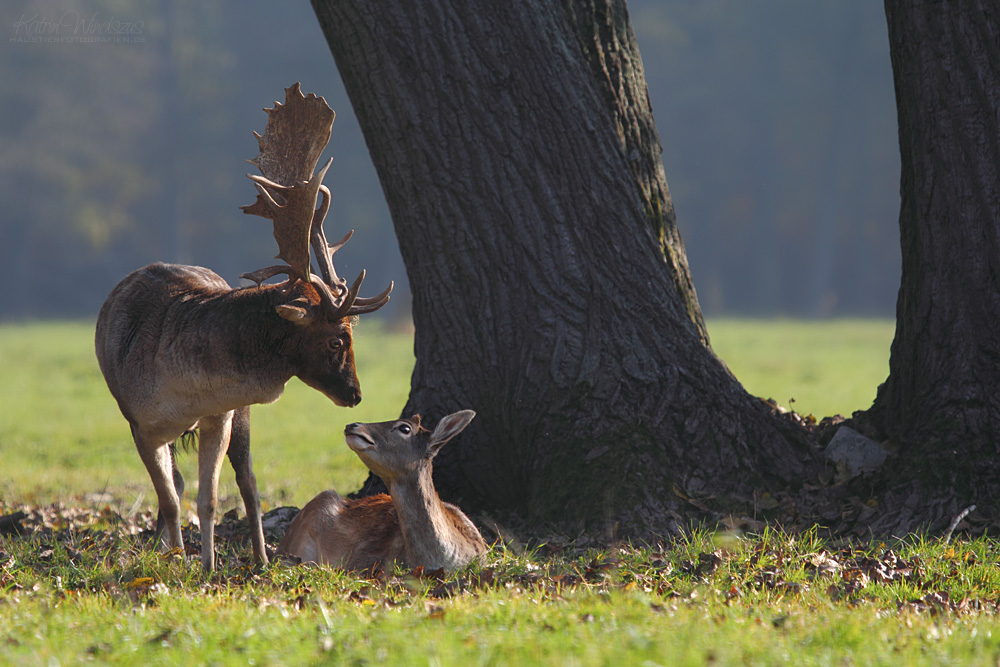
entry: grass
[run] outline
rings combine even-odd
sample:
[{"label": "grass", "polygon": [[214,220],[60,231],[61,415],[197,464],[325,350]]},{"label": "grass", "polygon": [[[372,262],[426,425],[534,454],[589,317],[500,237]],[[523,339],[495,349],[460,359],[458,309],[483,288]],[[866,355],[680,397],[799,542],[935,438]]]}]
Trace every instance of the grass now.
[{"label": "grass", "polygon": [[[93,323],[37,323],[0,326],[0,470],[18,472],[0,475],[0,498],[17,498],[24,502],[42,502],[91,494],[109,494],[119,502],[155,503],[149,478],[134,448],[129,430],[103,380],[93,352]],[[360,323],[355,349],[356,361],[366,399],[354,409],[340,408],[296,379],[291,380],[282,398],[274,404],[253,406],[251,417],[255,471],[268,471],[257,475],[262,494],[273,506],[285,504],[300,506],[322,488],[356,489],[368,471],[343,442],[343,425],[355,421],[382,421],[396,418],[406,401],[413,362],[412,338],[405,334],[379,334],[376,324]],[[232,475],[224,472],[220,488],[223,510],[242,504]],[[180,464],[187,480],[196,480],[196,457],[182,455]]]},{"label": "grass", "polygon": [[839,414],[849,416],[853,411],[868,409],[875,397],[876,389],[888,376],[889,349],[894,333],[894,322],[890,320],[868,320],[842,319],[830,321],[757,320],[715,319],[707,322],[713,348],[750,393],[765,398],[772,398],[783,406],[805,415],[812,414],[818,418]]},{"label": "grass", "polygon": [[[104,384],[93,353],[93,324],[77,322],[0,325],[0,469],[17,471],[17,475],[0,475],[0,497],[35,502],[89,494],[110,493],[122,502],[153,502],[148,477],[134,450],[128,428]],[[362,322],[358,330],[355,355],[366,398],[356,409],[340,408],[293,378],[280,401],[252,408],[254,467],[267,473],[258,477],[262,493],[271,506],[290,504],[300,506],[321,488],[355,489],[367,474],[363,464],[343,445],[342,427],[350,421],[379,421],[396,418],[406,401],[413,361],[411,336],[378,331],[378,323]],[[887,373],[888,348],[892,335],[892,322],[873,320],[847,320],[828,322],[709,320],[709,330],[715,350],[750,392],[817,417],[867,408]],[[220,491],[224,508],[240,505],[232,477],[224,474]],[[181,464],[188,478],[193,477],[193,456]]]},{"label": "grass", "polygon": [[1000,648],[996,611],[1000,587],[997,543],[984,538],[958,544],[916,540],[837,549],[812,534],[796,537],[768,531],[758,536],[724,539],[700,530],[668,549],[635,549],[625,545],[613,550],[514,553],[495,545],[484,563],[454,575],[399,571],[373,579],[324,568],[271,566],[258,573],[232,566],[205,580],[192,562],[157,554],[133,538],[120,536],[86,542],[92,531],[79,532],[76,551],[36,538],[0,543],[10,553],[0,571],[0,663],[40,664],[85,662],[255,664],[301,664],[326,661],[342,664],[413,665],[600,664],[862,664],[883,665],[995,664]]},{"label": "grass", "polygon": [[[693,528],[682,541],[657,548],[576,549],[573,545],[547,544],[525,554],[494,544],[484,563],[452,575],[399,571],[373,578],[321,568],[271,566],[255,572],[246,565],[250,549],[236,536],[220,537],[220,571],[206,578],[190,555],[158,554],[141,531],[149,527],[154,503],[150,484],[93,358],[90,323],[0,325],[0,516],[24,508],[30,537],[0,536],[0,664],[142,663],[468,665],[517,664],[626,665],[775,664],[996,664],[1000,646],[996,609],[1000,598],[1000,545],[987,538],[951,542],[911,537],[888,544],[842,545],[813,534],[790,536],[768,529],[754,535],[721,535]],[[294,381],[278,403],[253,408],[254,459],[266,507],[303,503],[322,488],[356,489],[367,472],[342,442],[343,423],[393,418],[405,403],[412,360],[411,338],[362,323],[356,353],[367,400],[349,413]],[[862,321],[801,323],[710,320],[713,346],[749,390],[817,416],[867,407],[886,371],[891,323]],[[240,506],[230,474],[224,474],[223,509]],[[193,480],[194,459],[181,461],[189,480]]]}]

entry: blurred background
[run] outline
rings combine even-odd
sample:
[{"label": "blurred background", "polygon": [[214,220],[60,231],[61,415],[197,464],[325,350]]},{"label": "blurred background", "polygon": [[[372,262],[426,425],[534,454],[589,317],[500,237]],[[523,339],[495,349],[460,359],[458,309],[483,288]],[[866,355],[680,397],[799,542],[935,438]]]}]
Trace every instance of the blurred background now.
[{"label": "blurred background", "polygon": [[[326,98],[337,115],[328,152],[335,162],[325,181],[334,194],[326,232],[334,239],[353,227],[358,233],[337,259],[338,272],[351,278],[364,267],[375,290],[391,279],[398,285],[384,316],[405,321],[410,317],[405,273],[380,186],[332,59],[308,2],[259,3],[181,0],[7,0],[0,11],[0,321],[61,317],[93,317],[111,288],[129,271],[157,260],[205,265],[236,285],[239,273],[271,264],[275,249],[268,220],[244,215],[237,207],[253,202],[254,190],[245,176],[258,149],[250,131],[264,132],[267,107],[293,82]],[[894,96],[882,4],[868,0],[629,0],[664,152],[666,172],[699,297],[706,315],[822,317],[852,315],[892,317],[899,278],[898,204],[899,163]]]}]

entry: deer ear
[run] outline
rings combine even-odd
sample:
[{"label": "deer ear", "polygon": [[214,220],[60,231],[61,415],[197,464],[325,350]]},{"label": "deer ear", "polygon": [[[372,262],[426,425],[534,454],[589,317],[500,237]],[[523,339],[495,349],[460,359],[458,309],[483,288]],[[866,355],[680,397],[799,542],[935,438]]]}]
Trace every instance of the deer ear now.
[{"label": "deer ear", "polygon": [[280,304],[274,308],[278,315],[284,319],[300,326],[307,326],[314,320],[315,316],[314,310],[306,303],[297,300],[287,304]]},{"label": "deer ear", "polygon": [[428,451],[431,455],[435,455],[440,448],[466,428],[475,416],[475,412],[471,410],[463,410],[458,412],[448,415],[439,421],[431,435],[428,444]]}]

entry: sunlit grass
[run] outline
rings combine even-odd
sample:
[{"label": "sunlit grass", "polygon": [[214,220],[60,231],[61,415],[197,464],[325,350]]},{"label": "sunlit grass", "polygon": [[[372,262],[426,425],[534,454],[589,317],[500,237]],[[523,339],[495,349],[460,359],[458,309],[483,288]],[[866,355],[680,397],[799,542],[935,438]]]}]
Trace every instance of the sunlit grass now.
[{"label": "sunlit grass", "polygon": [[[53,536],[0,537],[0,664],[144,663],[149,664],[369,664],[392,665],[616,664],[681,665],[725,664],[882,665],[996,664],[1000,649],[1000,628],[995,609],[1000,596],[1000,547],[990,539],[944,541],[914,536],[890,544],[832,545],[814,532],[789,536],[768,528],[754,536],[694,530],[663,548],[621,548],[582,552],[545,548],[525,554],[494,544],[485,563],[441,580],[400,571],[385,580],[371,580],[335,570],[272,565],[254,573],[229,556],[211,578],[201,574],[197,559],[160,555],[142,538],[113,533],[110,540],[88,540],[88,529],[75,529],[68,549]],[[121,416],[100,375],[92,349],[93,323],[0,325],[0,515],[19,503],[111,504],[113,511],[155,508],[152,489]],[[278,403],[252,408],[253,455],[266,508],[302,504],[321,489],[355,490],[368,473],[342,441],[345,422],[393,419],[406,401],[413,360],[411,335],[386,331],[374,322],[363,322],[357,335],[357,361],[366,399],[356,409],[341,409],[294,379]],[[883,321],[781,322],[711,320],[708,325],[715,349],[750,391],[817,416],[867,407],[886,374],[892,324]],[[229,470],[223,474],[223,509],[241,506]],[[180,461],[190,483],[188,511],[194,488],[194,457],[188,454]],[[877,568],[892,562],[895,554],[906,561],[879,580]]]},{"label": "sunlit grass", "polygon": [[[73,553],[36,539],[0,539],[0,552],[7,553],[0,576],[0,662],[14,664],[63,664],[83,661],[161,664],[441,664],[700,665],[704,664],[891,665],[995,664],[1000,642],[995,606],[1000,592],[996,543],[985,538],[951,543],[922,539],[838,549],[811,533],[794,537],[773,531],[726,540],[722,550],[715,534],[693,529],[686,538],[665,549],[621,548],[523,556],[494,545],[483,563],[449,576],[423,576],[403,569],[377,580],[335,570],[274,565],[258,572],[233,568],[205,578],[195,562],[160,555],[127,537],[106,551]],[[877,580],[875,563],[918,565],[909,587]],[[818,561],[837,564],[821,572]]]},{"label": "sunlit grass", "polygon": [[[147,473],[134,449],[129,429],[101,375],[93,349],[93,322],[0,325],[0,482],[0,498],[42,502],[108,491],[120,503],[156,504]],[[353,409],[340,408],[293,377],[283,397],[273,404],[254,406],[251,411],[253,459],[266,508],[284,504],[303,504],[320,490],[331,487],[349,491],[358,488],[368,473],[361,462],[343,443],[343,425],[355,421],[381,421],[397,418],[406,401],[413,362],[411,335],[386,333],[377,322],[362,322],[356,330],[356,360],[365,398]],[[231,471],[224,470],[220,487],[222,509],[242,506]],[[187,480],[196,479],[196,457],[182,453],[179,462]]]},{"label": "sunlit grass", "polygon": [[[768,528],[758,535],[720,534],[696,529],[661,549],[622,547],[582,552],[540,549],[523,555],[496,543],[483,564],[440,580],[405,573],[379,581],[325,568],[291,568],[277,563],[255,573],[228,557],[212,577],[202,575],[196,558],[163,557],[142,539],[123,534],[89,542],[87,528],[72,532],[71,549],[52,536],[0,537],[0,664],[257,664],[504,665],[508,664],[639,665],[767,664],[826,665],[859,664],[886,665],[995,664],[1000,653],[1000,546],[990,538],[943,540],[912,536],[888,544],[833,545],[814,532],[789,536]],[[135,452],[127,426],[105,386],[93,354],[93,323],[0,325],[0,514],[21,503],[109,504],[117,513],[155,508],[151,484]],[[359,326],[355,350],[365,398],[355,409],[340,408],[294,379],[277,403],[252,409],[253,456],[265,506],[300,505],[323,488],[354,491],[368,473],[343,442],[344,423],[393,419],[406,403],[413,360],[411,334],[386,331],[374,319]],[[816,416],[867,408],[886,375],[892,322],[842,320],[827,322],[710,320],[712,345],[750,392]],[[223,510],[242,507],[228,469],[221,485]],[[186,508],[192,511],[195,459],[188,453],[180,462],[190,482]]]},{"label": "sunlit grass", "polygon": [[[103,381],[93,353],[93,322],[9,324],[0,328],[0,497],[40,502],[108,491],[120,504],[150,506],[155,503],[147,475],[134,449],[127,426]],[[412,334],[386,331],[377,320],[365,320],[356,329],[356,359],[365,399],[355,409],[340,408],[294,378],[277,403],[252,407],[252,452],[266,509],[285,504],[300,506],[321,489],[356,490],[368,472],[343,442],[343,425],[355,421],[381,421],[398,417],[406,401],[413,363]],[[886,373],[893,323],[880,320],[839,320],[824,322],[741,320],[709,320],[713,348],[752,394],[774,399],[801,412],[821,416],[867,408]],[[220,487],[223,509],[242,508],[231,473],[225,469]],[[195,457],[185,454],[180,462],[187,479],[194,479]]]},{"label": "sunlit grass", "polygon": [[848,416],[854,411],[868,409],[875,397],[877,388],[888,376],[889,351],[894,332],[893,320],[847,319],[811,321],[774,320],[710,319],[708,328],[713,348],[749,392],[766,399],[772,398],[785,407],[805,415],[812,414],[819,418],[836,414]]}]

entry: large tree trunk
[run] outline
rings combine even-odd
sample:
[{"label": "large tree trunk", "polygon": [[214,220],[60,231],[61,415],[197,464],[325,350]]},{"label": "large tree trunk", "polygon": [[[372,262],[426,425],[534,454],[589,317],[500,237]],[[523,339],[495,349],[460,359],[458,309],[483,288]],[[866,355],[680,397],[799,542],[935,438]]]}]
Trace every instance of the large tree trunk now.
[{"label": "large tree trunk", "polygon": [[708,343],[708,337],[688,265],[683,243],[676,225],[676,218],[662,162],[662,148],[653,116],[643,67],[627,10],[625,0],[564,0],[563,2],[598,89],[604,99],[605,111],[610,113],[650,226],[671,269],[670,273],[689,316],[696,325],[704,342]]},{"label": "large tree trunk", "polygon": [[897,329],[891,352],[890,373],[864,420],[898,455],[879,483],[895,489],[882,499],[883,514],[873,527],[880,532],[909,530],[921,524],[942,528],[961,507],[974,502],[995,515],[1000,494],[1000,201],[1000,17],[995,0],[885,0],[898,111],[899,137],[902,163],[900,227],[902,251],[902,278],[897,307]]},{"label": "large tree trunk", "polygon": [[639,56],[623,2],[588,1],[504,3],[314,0],[314,7],[360,122],[387,198],[412,289],[416,360],[407,412],[420,412],[432,421],[458,408],[473,408],[479,415],[457,444],[439,455],[434,478],[444,498],[459,499],[465,509],[511,510],[540,527],[644,537],[675,531],[675,520],[701,500],[721,509],[747,507],[757,492],[795,484],[816,461],[803,433],[745,392],[708,346],[665,181]]}]

